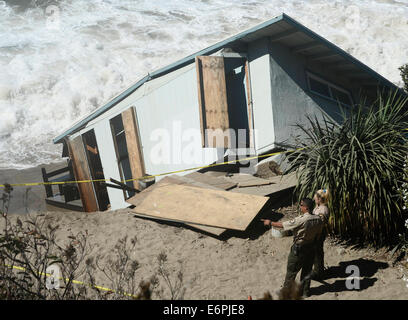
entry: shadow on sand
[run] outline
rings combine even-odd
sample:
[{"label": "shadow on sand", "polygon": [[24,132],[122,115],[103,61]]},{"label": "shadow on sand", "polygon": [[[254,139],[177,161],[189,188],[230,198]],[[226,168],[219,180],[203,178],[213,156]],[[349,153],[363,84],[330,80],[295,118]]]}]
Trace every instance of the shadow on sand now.
[{"label": "shadow on sand", "polygon": [[[320,295],[329,292],[338,292],[354,290],[361,291],[373,286],[377,279],[373,277],[379,269],[385,269],[390,266],[386,263],[362,258],[360,259],[340,262],[338,266],[329,267],[325,272],[324,277],[320,280],[318,280],[322,285],[310,288],[311,295]],[[355,266],[359,269],[354,268],[352,272],[346,273],[346,268],[349,266]],[[324,280],[332,279],[334,278],[342,278],[344,279],[339,279],[332,283],[328,283]]]}]

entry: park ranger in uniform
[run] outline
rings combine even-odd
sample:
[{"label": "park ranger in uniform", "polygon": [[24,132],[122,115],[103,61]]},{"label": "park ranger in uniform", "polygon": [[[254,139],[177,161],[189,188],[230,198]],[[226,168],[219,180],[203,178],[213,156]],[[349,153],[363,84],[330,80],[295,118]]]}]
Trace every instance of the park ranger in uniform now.
[{"label": "park ranger in uniform", "polygon": [[284,283],[284,287],[289,287],[295,279],[298,272],[301,270],[301,277],[300,275],[302,293],[304,297],[310,296],[310,288],[311,274],[315,253],[315,244],[317,237],[322,233],[323,223],[319,216],[311,214],[313,206],[313,202],[310,198],[305,198],[300,201],[300,208],[302,213],[303,214],[292,220],[283,222],[273,222],[267,219],[263,220],[265,226],[269,225],[273,227],[283,228],[285,230],[292,230],[294,237],[290,252],[288,258],[287,271]]}]

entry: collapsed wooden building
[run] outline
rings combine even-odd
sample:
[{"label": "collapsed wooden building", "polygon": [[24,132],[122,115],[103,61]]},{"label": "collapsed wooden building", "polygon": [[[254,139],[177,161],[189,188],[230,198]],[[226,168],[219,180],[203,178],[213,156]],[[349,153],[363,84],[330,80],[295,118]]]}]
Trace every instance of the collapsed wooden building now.
[{"label": "collapsed wooden building", "polygon": [[[375,99],[380,88],[398,89],[395,85],[338,47],[283,13],[275,18],[231,37],[156,71],[151,73],[62,133],[52,141],[56,144],[63,143],[63,157],[69,157],[71,170],[64,180],[85,180],[112,179],[121,181],[208,165],[220,160],[228,154],[252,155],[257,156],[279,149],[292,149],[294,142],[294,123],[306,123],[307,116],[326,117],[337,123],[341,123],[343,114],[347,114],[363,94],[369,101]],[[128,207],[127,200],[144,188],[147,181],[133,180],[126,182],[127,187],[118,188],[103,182],[77,183],[78,193],[75,200],[72,191],[66,190],[69,201],[82,201],[83,210],[87,212]],[[159,161],[153,156],[157,150],[158,137],[163,138],[162,145],[170,144],[172,155],[163,155],[168,161]],[[180,152],[191,147],[198,153],[193,164],[180,160]],[[183,132],[193,129],[200,133],[200,138],[187,140],[173,132]],[[207,129],[222,129],[221,138],[207,135]],[[229,139],[224,139],[227,129],[227,136],[244,137],[232,146]],[[164,130],[171,133],[165,140],[156,130]]]}]

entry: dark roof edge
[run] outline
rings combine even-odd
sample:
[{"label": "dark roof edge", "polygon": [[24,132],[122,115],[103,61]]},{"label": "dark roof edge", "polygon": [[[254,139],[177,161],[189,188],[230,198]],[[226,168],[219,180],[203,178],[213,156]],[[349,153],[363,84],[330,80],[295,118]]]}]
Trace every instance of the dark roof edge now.
[{"label": "dark roof edge", "polygon": [[293,26],[301,30],[310,37],[315,39],[326,44],[328,48],[338,52],[342,57],[351,62],[381,81],[385,85],[393,89],[401,91],[401,93],[404,93],[403,90],[385,78],[363,63],[339,47],[319,35],[287,15],[283,13],[282,15],[284,20]]}]

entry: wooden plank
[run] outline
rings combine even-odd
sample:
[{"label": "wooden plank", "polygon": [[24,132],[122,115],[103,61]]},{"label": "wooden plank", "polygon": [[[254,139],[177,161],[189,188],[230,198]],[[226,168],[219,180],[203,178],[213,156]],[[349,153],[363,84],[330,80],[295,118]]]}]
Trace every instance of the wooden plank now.
[{"label": "wooden plank", "polygon": [[125,184],[119,181],[112,178],[110,178],[110,181],[116,184],[116,187],[118,187],[124,190],[136,192],[140,192],[136,189],[132,188]]},{"label": "wooden plank", "polygon": [[244,194],[256,195],[261,196],[266,196],[270,197],[274,195],[283,191],[294,190],[292,189],[296,186],[284,185],[271,184],[269,185],[257,186],[241,188],[236,188],[232,190],[231,191],[231,192]]},{"label": "wooden plank", "polygon": [[139,193],[128,199],[125,201],[133,205],[139,206],[143,201],[154,189],[162,187],[168,185],[186,185],[217,190],[221,190],[219,188],[199,182],[195,181],[184,176],[171,175],[165,177],[158,182],[150,186]]},{"label": "wooden plank", "polygon": [[216,187],[220,189],[227,190],[231,189],[237,186],[239,184],[235,182],[227,179],[228,178],[222,177],[218,177],[211,175],[204,174],[197,172],[193,172],[186,175],[184,176],[186,177],[202,183]]},{"label": "wooden plank", "polygon": [[[184,223],[186,225],[205,232],[218,236],[222,234],[222,233],[226,231],[227,230],[223,228],[213,227],[207,226],[194,224]],[[163,221],[175,222],[180,223],[180,221],[176,220],[159,217],[153,217],[149,215],[142,214],[138,212],[137,211],[137,207],[132,210],[134,211],[134,215],[146,218],[155,219]]]},{"label": "wooden plank", "polygon": [[254,127],[253,129],[253,120],[252,103],[251,86],[249,72],[249,65],[248,60],[246,60],[245,65],[245,76],[246,80],[247,96],[248,124],[249,132],[248,136],[249,138],[249,146],[250,148],[254,148],[253,134]]},{"label": "wooden plank", "polygon": [[[76,181],[91,180],[91,174],[87,159],[86,153],[81,134],[72,140],[67,141],[70,157],[72,161],[73,170]],[[87,182],[83,183],[77,183],[81,199],[83,206],[85,212],[90,212],[99,211],[99,208],[93,184],[92,182]]]},{"label": "wooden plank", "polygon": [[290,174],[272,177],[267,180],[272,182],[272,184],[266,185],[261,185],[252,187],[236,188],[230,191],[232,192],[237,193],[254,194],[252,195],[266,196],[270,197],[278,194],[284,191],[289,191],[293,189],[297,184],[297,180],[296,173],[292,173]]},{"label": "wooden plank", "polygon": [[257,186],[261,186],[273,184],[273,182],[271,181],[262,181],[264,182],[256,181],[245,181],[238,183],[238,188],[253,187]]},{"label": "wooden plank", "polygon": [[[47,184],[44,184],[45,189],[46,193],[46,197],[52,197],[53,195],[53,193],[51,185]],[[47,173],[45,168],[41,168],[43,179],[44,182],[47,183],[49,182]]]},{"label": "wooden plank", "polygon": [[166,185],[152,191],[135,210],[140,213],[149,216],[168,219],[181,222],[244,231],[269,199],[269,198],[245,194],[242,194],[219,190],[214,190],[182,185]]},{"label": "wooden plank", "polygon": [[255,186],[259,186],[273,184],[274,182],[270,180],[264,179],[248,174],[236,174],[236,173],[224,179],[228,179],[232,182],[238,184],[239,188]]},{"label": "wooden plank", "polygon": [[212,130],[221,129],[221,132],[214,131],[212,135],[208,135],[208,131],[206,136],[207,142],[207,147],[229,147],[230,141],[229,132],[224,130],[229,129],[229,122],[226,83],[223,57],[211,56],[196,56],[196,63],[198,78],[198,88],[200,108],[200,121],[203,125],[203,128]]},{"label": "wooden plank", "polygon": [[[159,181],[141,192],[130,198],[126,201],[131,204],[135,205],[136,207],[133,211],[134,211],[136,215],[146,216],[138,213],[137,206],[141,204],[145,198],[149,195],[152,190],[159,188],[165,185],[179,184],[180,185],[193,185],[198,187],[207,188],[217,189],[216,187],[210,186],[203,183],[197,182],[191,179],[181,176],[172,175],[164,178]],[[190,224],[186,224],[190,226],[208,233],[213,234],[218,236],[227,229],[214,227]],[[168,219],[158,218],[159,219],[168,221]]]},{"label": "wooden plank", "polygon": [[289,37],[296,33],[301,32],[297,29],[289,29],[291,30],[286,30],[282,32],[276,33],[278,34],[272,35],[269,39],[270,43],[276,42],[288,37]]},{"label": "wooden plank", "polygon": [[66,173],[64,172],[69,171],[69,167],[68,166],[60,169],[58,169],[57,170],[50,172],[46,173],[48,179],[49,178],[50,178],[54,176],[58,175],[62,173]]},{"label": "wooden plank", "polygon": [[[132,176],[133,179],[136,179],[146,175],[144,161],[141,146],[138,128],[136,115],[134,107],[130,107],[122,113],[122,117],[123,125],[125,131],[126,141],[130,164]],[[133,183],[135,189],[140,190],[142,189],[139,184],[139,180],[134,180]]]},{"label": "wooden plank", "polygon": [[204,105],[204,97],[202,83],[203,83],[202,76],[202,72],[201,61],[198,56],[197,58],[196,56],[195,60],[197,79],[198,95],[199,105],[200,125],[201,132],[202,146],[205,147],[205,128],[206,130],[205,123],[205,118],[204,120],[205,115],[203,111]]},{"label": "wooden plank", "polygon": [[227,171],[206,171],[202,173],[206,175],[208,176],[217,177],[226,177],[229,172]]},{"label": "wooden plank", "polygon": [[274,177],[269,178],[269,180],[283,187],[284,186],[294,186],[296,185],[298,181],[297,174],[296,172],[294,172],[284,175],[278,175]]}]

